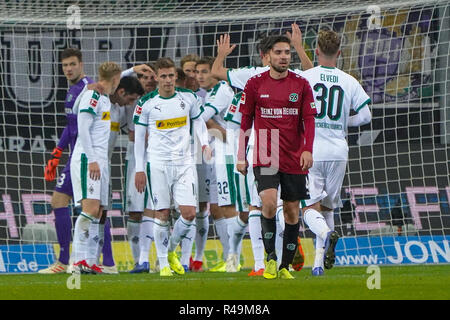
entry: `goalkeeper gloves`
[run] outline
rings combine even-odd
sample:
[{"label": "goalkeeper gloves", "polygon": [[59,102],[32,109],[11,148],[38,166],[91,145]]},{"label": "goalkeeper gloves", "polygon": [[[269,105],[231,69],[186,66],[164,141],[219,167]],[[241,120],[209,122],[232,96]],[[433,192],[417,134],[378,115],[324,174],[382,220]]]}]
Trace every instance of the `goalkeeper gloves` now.
[{"label": "goalkeeper gloves", "polygon": [[45,180],[50,182],[54,180],[56,175],[56,169],[59,163],[63,150],[58,147],[55,147],[52,153],[51,152],[52,157],[47,163],[44,174]]}]

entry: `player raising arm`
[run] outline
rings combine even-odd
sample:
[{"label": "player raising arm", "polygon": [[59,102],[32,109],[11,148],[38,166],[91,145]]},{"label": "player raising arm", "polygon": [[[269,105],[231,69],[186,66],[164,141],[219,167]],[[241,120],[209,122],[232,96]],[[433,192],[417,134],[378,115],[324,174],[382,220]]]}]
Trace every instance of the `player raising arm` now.
[{"label": "player raising arm", "polygon": [[[371,122],[371,112],[368,106],[370,98],[356,79],[344,72],[336,68],[336,61],[340,54],[340,38],[336,32],[329,30],[319,32],[316,51],[319,66],[306,71],[303,75],[309,82],[313,90],[317,108],[315,136],[313,150],[314,165],[309,171],[309,181],[310,199],[302,203],[302,207],[304,220],[316,237],[316,256],[312,272],[315,277],[323,274],[323,268],[330,269],[335,261],[335,249],[338,239],[338,235],[334,230],[334,209],[342,207],[340,195],[348,158],[348,147],[346,139],[347,126],[359,126]],[[354,116],[350,116],[351,109],[358,113]]]},{"label": "player raising arm", "polygon": [[[213,76],[220,80],[227,80],[231,86],[243,90],[246,83],[252,76],[269,70],[270,61],[268,53],[267,42],[271,37],[277,37],[275,36],[268,36],[260,41],[259,47],[262,64],[262,67],[255,67],[251,66],[234,69],[228,69],[223,66],[226,58],[234,49],[237,45],[230,45],[230,36],[226,34],[220,36],[216,46],[218,46],[216,59],[212,67],[212,72]],[[302,35],[299,27],[296,23],[292,24],[292,32],[288,32],[287,35],[300,58],[303,70],[308,70],[314,66],[306,54],[302,44]],[[295,73],[301,74],[301,70],[295,69]]]},{"label": "player raising arm", "polygon": [[[160,266],[160,276],[172,276],[171,269],[179,274],[184,274],[185,270],[178,259],[175,250],[182,238],[195,226],[194,221],[197,203],[195,185],[195,174],[193,160],[191,153],[190,132],[191,120],[195,132],[202,146],[202,150],[209,150],[206,126],[200,116],[202,112],[202,106],[194,93],[190,90],[176,88],[176,66],[170,58],[159,58],[155,64],[158,84],[158,90],[146,95],[139,100],[134,113],[136,172],[135,183],[138,191],[143,193],[148,179],[148,188],[156,213],[154,231],[155,243]],[[175,224],[172,234],[169,238],[169,214],[172,201],[178,204],[181,216]],[[148,132],[148,148],[144,150],[146,133]],[[143,160],[146,152],[147,163]]]}]

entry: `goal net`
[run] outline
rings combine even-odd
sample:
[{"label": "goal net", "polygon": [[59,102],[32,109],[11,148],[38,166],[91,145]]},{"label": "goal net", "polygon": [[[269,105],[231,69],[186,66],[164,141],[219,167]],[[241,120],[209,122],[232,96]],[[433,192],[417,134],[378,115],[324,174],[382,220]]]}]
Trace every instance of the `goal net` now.
[{"label": "goal net", "polygon": [[[229,33],[236,48],[226,60],[227,68],[261,64],[257,45],[260,39],[269,34],[284,34],[294,21],[300,26],[306,51],[313,62],[317,63],[314,52],[318,31],[325,28],[332,29],[342,35],[342,44],[338,67],[358,79],[372,100],[373,122],[360,128],[348,128],[349,158],[347,173],[342,190],[343,208],[334,212],[336,229],[341,236],[337,249],[337,265],[450,263],[450,212],[449,208],[450,190],[449,166],[450,148],[450,76],[449,69],[450,9],[448,1],[432,0],[412,1],[377,1],[377,5],[363,0],[341,1],[206,1],[198,0],[120,1],[1,1],[0,7],[0,272],[33,272],[54,262],[57,246],[53,212],[49,202],[55,185],[44,180],[44,167],[65,125],[64,101],[68,86],[60,65],[60,54],[65,48],[76,47],[82,49],[85,73],[95,80],[97,65],[108,60],[120,63],[124,69],[165,56],[171,57],[177,64],[185,54],[216,55],[215,43],[220,34]],[[113,249],[120,271],[126,271],[132,264],[132,256],[126,237],[126,216],[122,209],[124,156],[127,138],[124,133],[117,143],[112,162],[113,207],[108,214],[112,225]],[[210,267],[220,255],[221,248],[212,224],[204,260]],[[313,235],[301,220],[300,232],[306,256],[306,266],[311,266],[314,256]],[[243,266],[251,269],[253,256],[247,234],[243,247]],[[68,153],[66,149],[58,170],[63,169]],[[301,67],[298,57],[294,54],[293,67]],[[78,211],[72,206],[74,220]]]}]

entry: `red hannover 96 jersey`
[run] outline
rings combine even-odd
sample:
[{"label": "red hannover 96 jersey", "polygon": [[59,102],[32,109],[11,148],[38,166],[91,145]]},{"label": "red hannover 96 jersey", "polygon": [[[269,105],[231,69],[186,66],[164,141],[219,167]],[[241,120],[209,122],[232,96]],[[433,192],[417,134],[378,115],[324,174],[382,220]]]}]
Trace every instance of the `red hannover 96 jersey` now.
[{"label": "red hannover 96 jersey", "polygon": [[[311,88],[307,80],[289,70],[287,77],[280,79],[273,79],[270,75],[270,70],[255,76],[248,80],[241,98],[240,110],[245,118],[254,120],[255,140],[253,166],[272,167],[278,168],[280,172],[291,174],[307,174],[300,168],[300,156],[303,151],[312,152],[315,128],[314,117],[317,113]],[[241,129],[245,131],[252,127],[250,123],[241,122]],[[239,145],[246,149],[246,145]],[[240,148],[240,153],[244,150]]]}]

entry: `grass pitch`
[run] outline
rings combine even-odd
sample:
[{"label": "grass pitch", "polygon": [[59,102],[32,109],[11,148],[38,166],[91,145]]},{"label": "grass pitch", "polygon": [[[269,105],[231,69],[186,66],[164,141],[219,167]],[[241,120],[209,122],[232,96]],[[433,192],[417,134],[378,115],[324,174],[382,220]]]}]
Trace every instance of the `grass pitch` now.
[{"label": "grass pitch", "polygon": [[105,299],[137,300],[141,299],[164,300],[265,300],[338,299],[441,299],[446,300],[450,299],[450,265],[421,265],[419,266],[380,266],[380,289],[368,289],[367,282],[372,273],[367,273],[367,267],[336,267],[330,270],[322,277],[311,277],[311,268],[305,268],[299,272],[293,272],[296,280],[267,280],[261,277],[247,277],[248,269],[234,274],[226,273],[188,273],[183,276],[174,275],[170,278],[163,278],[156,274],[134,274],[122,273],[118,275],[82,275],[80,279],[80,289],[67,289],[68,274],[52,275],[27,274],[23,275],[0,275],[0,299],[4,300],[29,299],[50,300]]}]

